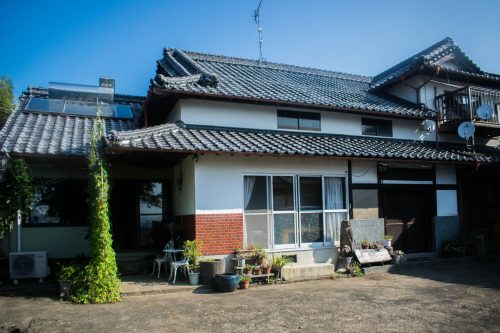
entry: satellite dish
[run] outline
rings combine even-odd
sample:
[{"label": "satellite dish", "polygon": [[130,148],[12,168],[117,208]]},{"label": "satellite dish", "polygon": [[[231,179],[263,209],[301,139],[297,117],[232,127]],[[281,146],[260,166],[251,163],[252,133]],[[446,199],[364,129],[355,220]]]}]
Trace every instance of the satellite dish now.
[{"label": "satellite dish", "polygon": [[458,128],[458,132],[459,136],[465,139],[471,138],[475,131],[475,128],[473,123],[468,121],[465,121],[460,124]]},{"label": "satellite dish", "polygon": [[425,119],[427,120],[422,121],[420,125],[421,127],[421,131],[428,132],[428,133],[432,132],[435,128],[435,121],[434,121],[430,119]]},{"label": "satellite dish", "polygon": [[479,106],[476,112],[477,115],[480,119],[485,120],[490,119],[493,115],[493,110],[492,106],[487,104],[484,104]]}]

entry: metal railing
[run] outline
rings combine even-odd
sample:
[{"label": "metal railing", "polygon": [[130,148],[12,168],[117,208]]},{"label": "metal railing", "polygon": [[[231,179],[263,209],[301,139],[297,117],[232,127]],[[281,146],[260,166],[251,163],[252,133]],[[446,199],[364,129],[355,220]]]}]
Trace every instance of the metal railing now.
[{"label": "metal railing", "polygon": [[[436,96],[435,101],[435,109],[440,115],[439,123],[442,124],[452,121],[471,121],[476,120],[493,124],[500,124],[500,90],[495,90],[470,86]],[[491,118],[486,120],[480,119],[477,115],[477,109],[484,104],[490,105],[493,109],[493,114]]]}]

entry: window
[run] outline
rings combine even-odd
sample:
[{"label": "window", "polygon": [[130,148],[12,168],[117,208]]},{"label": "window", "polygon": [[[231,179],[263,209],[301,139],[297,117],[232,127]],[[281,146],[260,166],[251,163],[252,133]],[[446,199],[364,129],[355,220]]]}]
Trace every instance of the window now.
[{"label": "window", "polygon": [[88,219],[87,194],[86,190],[87,182],[78,180],[54,181],[50,180],[36,180],[33,202],[33,207],[26,225],[61,225],[65,226],[72,225],[88,225]]},{"label": "window", "polygon": [[393,136],[392,125],[392,121],[388,120],[377,119],[371,118],[362,118],[362,135],[380,136],[391,137]]},{"label": "window", "polygon": [[321,119],[319,113],[288,111],[278,110],[278,128],[283,129],[306,130],[312,130],[319,131],[321,128]]},{"label": "window", "polygon": [[152,236],[154,232],[158,230],[163,218],[163,187],[161,182],[145,182],[139,184],[139,231],[138,240],[140,248],[153,248],[155,244]]},{"label": "window", "polygon": [[244,187],[244,201],[245,243],[261,245],[267,248],[293,248],[330,245],[339,241],[340,222],[348,217],[347,210],[346,177],[285,175],[254,176],[249,175],[243,177]]}]

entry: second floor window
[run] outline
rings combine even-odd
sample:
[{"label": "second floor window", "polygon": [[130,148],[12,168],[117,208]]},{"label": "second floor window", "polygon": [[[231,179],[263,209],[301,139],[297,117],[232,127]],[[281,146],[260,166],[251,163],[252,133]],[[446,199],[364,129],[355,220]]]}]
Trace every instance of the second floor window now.
[{"label": "second floor window", "polygon": [[372,118],[362,118],[362,135],[378,136],[391,137],[393,136],[392,121]]},{"label": "second floor window", "polygon": [[321,122],[320,113],[301,112],[293,111],[288,111],[278,110],[278,128],[283,129],[305,130],[309,130],[320,131],[321,127]]}]

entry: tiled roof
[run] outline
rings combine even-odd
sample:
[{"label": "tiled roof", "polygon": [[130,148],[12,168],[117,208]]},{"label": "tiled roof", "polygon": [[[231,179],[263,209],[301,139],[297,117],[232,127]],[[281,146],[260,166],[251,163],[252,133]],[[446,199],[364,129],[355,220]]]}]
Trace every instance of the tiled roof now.
[{"label": "tiled roof", "polygon": [[129,150],[201,153],[234,153],[276,155],[292,155],[365,158],[435,161],[466,162],[500,162],[500,150],[483,148],[476,154],[469,153],[463,145],[454,145],[441,143],[438,149],[434,143],[425,143],[401,140],[366,137],[280,131],[253,130],[245,129],[184,125],[181,121],[175,124],[166,124],[142,129],[123,132],[111,131],[108,137],[108,144],[112,150]]},{"label": "tiled roof", "polygon": [[[393,80],[401,77],[420,66],[424,65],[445,71],[452,73],[456,73],[472,77],[496,80],[500,81],[500,76],[495,74],[484,72],[457,46],[456,46],[451,38],[448,37],[426,49],[373,77],[371,84],[371,88],[377,88]],[[469,68],[467,71],[444,67],[440,67],[441,63],[454,58],[460,59]]]},{"label": "tiled roof", "polygon": [[407,116],[419,117],[424,116],[424,112],[414,104],[392,97],[383,96],[370,92],[370,77],[288,65],[244,59],[213,55],[170,49],[165,49],[163,59],[158,61],[157,73],[152,83],[153,87],[179,93],[196,94],[220,98],[232,98],[256,100],[264,102],[296,104],[326,108],[344,108],[354,111],[377,112]]},{"label": "tiled roof", "polygon": [[[91,131],[96,117],[62,114],[33,112],[23,111],[29,93],[24,93],[20,100],[20,105],[10,116],[0,133],[0,153],[31,155],[70,155],[79,156],[88,155],[88,150]],[[137,97],[121,95],[115,95],[115,101],[122,103],[129,103],[132,107],[135,119],[121,119],[105,118],[105,130],[107,134],[110,130],[125,131],[137,128],[137,118],[140,107],[141,98]],[[34,88],[30,90],[29,94],[39,97],[47,97],[47,89]]]}]

